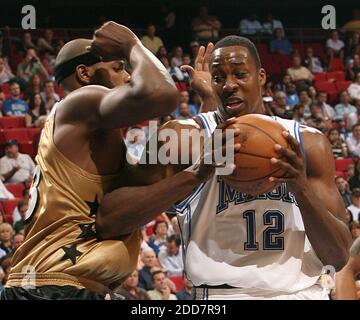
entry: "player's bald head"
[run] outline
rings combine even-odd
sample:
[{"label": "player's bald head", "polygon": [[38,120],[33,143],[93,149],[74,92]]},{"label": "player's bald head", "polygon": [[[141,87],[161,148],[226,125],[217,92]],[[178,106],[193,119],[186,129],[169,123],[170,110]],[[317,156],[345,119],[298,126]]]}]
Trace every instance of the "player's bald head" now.
[{"label": "player's bald head", "polygon": [[61,49],[58,54],[56,59],[55,66],[55,77],[57,82],[60,83],[64,80],[75,74],[76,70],[79,65],[83,65],[87,67],[98,63],[102,60],[98,56],[87,50],[87,47],[91,45],[92,40],[88,39],[76,39],[66,43]]}]

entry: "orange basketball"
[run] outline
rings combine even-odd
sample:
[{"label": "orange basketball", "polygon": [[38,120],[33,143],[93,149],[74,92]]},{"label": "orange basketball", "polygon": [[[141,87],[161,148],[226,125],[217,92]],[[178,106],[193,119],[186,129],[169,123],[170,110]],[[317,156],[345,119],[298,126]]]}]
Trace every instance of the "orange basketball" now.
[{"label": "orange basketball", "polygon": [[281,177],[285,174],[277,165],[273,165],[270,161],[271,158],[279,158],[279,155],[274,148],[275,143],[286,147],[290,146],[282,134],[285,129],[280,123],[268,116],[256,114],[242,116],[237,118],[237,122],[227,127],[232,129],[239,128],[241,133],[235,139],[235,143],[241,143],[240,152],[235,155],[235,159],[236,171],[235,176],[223,176],[224,180],[234,188],[242,192],[255,195],[271,191],[278,186],[274,183],[269,182],[269,177]]}]

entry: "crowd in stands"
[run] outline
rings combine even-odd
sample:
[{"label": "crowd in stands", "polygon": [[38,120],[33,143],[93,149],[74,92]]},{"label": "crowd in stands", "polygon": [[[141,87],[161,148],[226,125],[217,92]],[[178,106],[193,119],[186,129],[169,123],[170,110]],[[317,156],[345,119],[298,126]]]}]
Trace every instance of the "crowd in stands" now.
[{"label": "crowd in stands", "polygon": [[[250,38],[258,33],[268,35],[273,38],[265,43],[256,43],[263,66],[267,72],[268,79],[263,91],[265,111],[269,115],[292,119],[321,131],[327,136],[332,147],[336,168],[335,181],[347,209],[349,228],[354,239],[360,236],[360,14],[356,10],[353,19],[342,28],[329,33],[327,37],[318,42],[302,43],[287,39],[282,21],[269,14],[261,23],[253,13],[239,22],[238,33]],[[0,154],[0,287],[6,282],[11,256],[23,241],[24,221],[28,204],[30,183],[35,166],[34,161],[41,128],[56,102],[63,98],[63,93],[54,81],[54,64],[57,53],[67,40],[55,36],[50,28],[36,38],[28,31],[23,32],[22,37],[9,36],[9,30],[5,28],[0,34]],[[181,239],[176,217],[170,214],[163,213],[143,228],[143,245],[138,267],[115,292],[129,299],[191,299],[192,285],[184,276]],[[149,24],[140,38],[144,45],[156,55],[171,75],[179,90],[179,104],[174,113],[160,119],[160,123],[173,119],[187,119],[200,113],[201,98],[191,89],[187,72],[180,70],[182,65],[193,65],[200,46],[220,38],[222,24],[216,16],[210,14],[206,7],[201,8],[191,24],[193,38],[188,47],[178,46],[173,28],[176,22],[176,13],[163,6],[164,21]],[[127,143],[129,149],[143,131],[139,130]],[[146,122],[134,128],[146,128]],[[136,150],[138,156],[142,150]]]}]

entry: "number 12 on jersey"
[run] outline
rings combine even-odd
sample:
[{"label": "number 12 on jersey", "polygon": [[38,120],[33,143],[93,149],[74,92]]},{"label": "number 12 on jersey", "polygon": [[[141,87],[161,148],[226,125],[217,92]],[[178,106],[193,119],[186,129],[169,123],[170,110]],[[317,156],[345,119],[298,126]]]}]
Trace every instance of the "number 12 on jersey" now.
[{"label": "number 12 on jersey", "polygon": [[[263,232],[263,250],[284,250],[284,237],[280,236],[284,231],[284,214],[277,210],[267,210],[263,215],[263,225],[268,226]],[[259,250],[259,243],[257,242],[256,223],[255,210],[248,210],[243,213],[243,217],[246,221],[247,237],[246,241],[244,244],[244,250],[250,251],[254,251]]]}]

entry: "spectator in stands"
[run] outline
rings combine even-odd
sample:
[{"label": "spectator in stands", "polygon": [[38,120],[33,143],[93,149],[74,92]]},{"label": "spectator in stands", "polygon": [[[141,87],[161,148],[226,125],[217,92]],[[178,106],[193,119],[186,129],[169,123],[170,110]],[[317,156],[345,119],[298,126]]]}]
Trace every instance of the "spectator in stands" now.
[{"label": "spectator in stands", "polygon": [[9,85],[10,91],[10,98],[6,100],[3,106],[2,112],[4,116],[23,116],[27,113],[29,108],[27,104],[26,104],[24,100],[20,99],[20,95],[21,93],[19,84],[17,82],[13,82]]},{"label": "spectator in stands", "polygon": [[360,44],[360,33],[358,32],[354,32],[350,38],[348,39],[346,49],[346,56],[349,57],[353,56],[354,55],[357,48]]},{"label": "spectator in stands", "polygon": [[41,53],[46,51],[55,54],[56,41],[55,41],[53,36],[53,32],[51,29],[47,28],[44,32],[44,36],[39,38],[37,42],[37,45],[38,49]]},{"label": "spectator in stands", "polygon": [[175,215],[172,219],[171,217],[171,222],[173,233],[175,236],[181,239],[181,234],[178,220],[176,216]]},{"label": "spectator in stands", "polygon": [[159,220],[155,222],[153,229],[153,234],[150,238],[149,246],[153,249],[157,257],[160,251],[161,247],[165,246],[166,248],[166,241],[168,229],[168,225],[166,221]]},{"label": "spectator in stands", "polygon": [[239,25],[240,33],[241,34],[246,36],[247,35],[254,35],[263,31],[263,28],[260,22],[257,18],[257,16],[254,12],[247,17],[241,20]]},{"label": "spectator in stands", "polygon": [[181,46],[176,46],[173,51],[172,57],[171,60],[171,66],[176,67],[174,66],[179,67],[184,64],[183,61],[183,50]]},{"label": "spectator in stands", "polygon": [[345,23],[345,24],[341,29],[342,32],[360,32],[360,10],[358,9],[354,9],[352,13],[352,20],[349,21]]},{"label": "spectator in stands", "polygon": [[343,117],[346,123],[347,128],[350,128],[357,123],[357,111],[356,107],[350,104],[350,97],[347,91],[346,90],[342,90],[341,92],[340,90],[339,97],[340,103],[335,106],[335,112],[337,116],[339,116]]},{"label": "spectator in stands", "polygon": [[346,171],[346,173],[347,179],[352,178],[350,177],[354,176],[355,172],[355,165],[352,163],[348,165]]},{"label": "spectator in stands", "polygon": [[310,109],[310,116],[307,120],[307,125],[311,127],[315,128],[326,134],[331,127],[331,121],[324,116],[321,110],[321,105],[317,102],[311,104]]},{"label": "spectator in stands", "polygon": [[336,30],[335,30],[331,32],[331,36],[327,39],[326,44],[327,52],[329,61],[328,62],[328,69],[331,69],[332,64],[334,58],[338,58],[342,61],[344,61],[344,46],[345,46],[344,42],[340,39],[339,34]]},{"label": "spectator in stands", "polygon": [[287,105],[292,106],[293,106],[299,103],[299,96],[296,90],[296,85],[292,82],[291,82],[287,85],[286,92],[286,101]]},{"label": "spectator in stands", "polygon": [[352,221],[354,221],[358,223],[360,222],[360,188],[354,188],[351,193],[351,205],[347,207],[347,210],[349,210],[352,216]]},{"label": "spectator in stands", "polygon": [[178,118],[176,117],[180,116],[180,106],[183,102],[184,103],[188,104],[190,115],[194,115],[198,114],[199,110],[195,104],[190,103],[190,101],[189,92],[185,90],[179,92],[179,107],[177,108],[176,109],[173,114],[174,118]]},{"label": "spectator in stands", "polygon": [[33,48],[29,48],[26,50],[26,54],[22,62],[18,65],[17,72],[17,76],[24,81],[28,82],[33,74],[40,74],[44,77],[48,77],[49,75],[46,69],[41,62],[41,61],[37,55],[36,50]]},{"label": "spectator in stands", "polygon": [[186,102],[181,102],[179,108],[179,115],[175,118],[178,120],[183,120],[190,119],[192,117],[190,113],[189,106]]},{"label": "spectator in stands", "polygon": [[49,75],[54,75],[55,61],[55,57],[49,51],[45,51],[41,59],[41,61],[43,65],[47,71]]},{"label": "spectator in stands", "polygon": [[355,79],[355,75],[360,72],[360,55],[358,54],[354,54],[352,59],[350,59],[347,65],[346,70],[346,79],[349,80],[354,81]]},{"label": "spectator in stands", "polygon": [[6,222],[6,221],[3,210],[0,210],[0,225],[5,222]]},{"label": "spectator in stands", "polygon": [[0,86],[4,83],[5,83],[9,82],[13,77],[14,79],[14,74],[12,73],[10,68],[9,68],[5,62],[4,58],[0,56]]},{"label": "spectator in stands", "polygon": [[9,275],[11,266],[11,261],[12,255],[11,253],[5,256],[1,259],[0,268],[4,271],[5,275],[2,281],[4,286],[6,284],[8,275]]},{"label": "spectator in stands", "polygon": [[293,115],[293,107],[288,104],[287,103],[286,96],[284,92],[283,91],[279,91],[275,93],[275,102],[273,106],[273,110],[274,114],[280,117],[286,118],[288,119],[292,119]]},{"label": "spectator in stands", "polygon": [[353,240],[357,239],[360,235],[360,223],[354,221],[352,222],[351,222],[349,227]]},{"label": "spectator in stands", "polygon": [[187,279],[185,275],[183,277],[184,287],[185,288],[176,294],[178,300],[193,300],[192,295],[193,284]]},{"label": "spectator in stands", "polygon": [[22,183],[27,181],[31,181],[35,167],[35,165],[33,161],[29,155],[20,153],[19,150],[18,145],[16,140],[8,140],[5,145],[5,154],[0,160],[0,174],[4,177],[6,182],[15,183]]},{"label": "spectator in stands", "polygon": [[15,198],[13,194],[8,190],[2,181],[5,180],[4,177],[0,176],[0,201],[6,200],[13,199]]},{"label": "spectator in stands", "polygon": [[334,118],[336,114],[334,108],[327,104],[327,93],[323,91],[319,91],[317,94],[317,101],[320,103],[322,112],[328,119],[332,119]]},{"label": "spectator in stands", "polygon": [[160,61],[162,57],[164,57],[168,58],[168,54],[167,50],[165,46],[160,46],[156,54],[156,55]]},{"label": "spectator in stands", "polygon": [[144,265],[144,266],[141,270],[140,268],[138,276],[139,278],[138,287],[142,288],[146,290],[150,290],[154,288],[153,287],[151,276],[151,271],[158,263],[154,250],[150,248],[146,249],[144,249],[141,254],[141,259]]},{"label": "spectator in stands", "polygon": [[145,47],[149,49],[153,54],[156,54],[160,47],[165,45],[164,44],[163,41],[160,37],[156,36],[156,28],[154,24],[150,23],[147,27],[147,34],[142,37],[141,40],[141,41]]},{"label": "spectator in stands", "polygon": [[161,26],[163,31],[164,37],[169,45],[171,46],[173,45],[172,40],[173,42],[175,38],[176,40],[176,13],[172,9],[165,5],[162,5],[161,8],[162,17],[162,21]]},{"label": "spectator in stands", "polygon": [[184,268],[182,257],[182,253],[180,247],[181,242],[180,238],[174,235],[172,235],[167,238],[167,243],[166,247],[162,247],[160,251],[158,256],[159,262],[162,268],[166,271],[168,276],[182,275]]},{"label": "spectator in stands", "polygon": [[159,270],[152,273],[152,280],[154,289],[147,292],[151,300],[177,300],[177,297],[173,294],[172,294],[168,284],[166,280],[166,276],[164,272],[160,270]]},{"label": "spectator in stands", "polygon": [[147,292],[143,289],[138,287],[139,278],[138,276],[138,272],[139,271],[135,270],[126,278],[119,288],[115,289],[114,292],[121,295],[126,298],[124,299],[127,300],[150,300],[150,298]]},{"label": "spectator in stands", "polygon": [[286,91],[288,86],[291,82],[291,78],[290,75],[286,74],[285,74],[282,79],[282,83],[279,83],[275,85],[275,91],[284,91],[284,92]]},{"label": "spectator in stands", "polygon": [[301,57],[298,55],[293,55],[291,61],[292,61],[291,66],[291,67],[287,69],[287,74],[289,74],[291,78],[291,80],[295,82],[298,90],[305,89],[307,90],[310,85],[311,85],[314,78],[313,75],[309,69],[301,65]]},{"label": "spectator in stands", "polygon": [[304,116],[305,107],[302,105],[298,104],[293,107],[293,117],[292,119],[298,122],[303,125],[306,125],[307,123]]},{"label": "spectator in stands", "polygon": [[345,218],[346,218],[345,222],[348,227],[350,227],[350,223],[353,221],[353,217],[351,212],[347,209],[346,208],[345,214]]},{"label": "spectator in stands", "polygon": [[2,223],[0,226],[0,258],[1,258],[6,255],[11,253],[13,250],[12,244],[12,240],[14,233],[14,231],[12,227],[9,223]]},{"label": "spectator in stands", "polygon": [[28,204],[26,200],[20,200],[17,206],[19,212],[21,216],[21,220],[17,221],[14,225],[14,227],[15,233],[19,233],[23,228],[24,230],[26,213],[28,209]]},{"label": "spectator in stands", "polygon": [[25,54],[28,48],[36,48],[36,46],[32,39],[32,36],[30,32],[27,31],[23,33],[22,41],[20,41],[18,46],[17,49],[18,54]]},{"label": "spectator in stands", "polygon": [[354,100],[354,101],[359,100],[360,100],[360,72],[358,72],[355,77],[355,79],[353,83],[347,88],[350,98]]},{"label": "spectator in stands", "polygon": [[290,55],[292,48],[291,44],[289,40],[285,38],[284,29],[280,28],[276,28],[274,34],[275,32],[275,38],[271,40],[269,45],[271,54],[272,53],[276,53],[281,54]]},{"label": "spectator in stands", "polygon": [[311,112],[310,110],[310,106],[311,106],[313,102],[310,98],[308,94],[308,91],[303,89],[304,90],[300,90],[299,95],[299,104],[304,106],[305,109],[304,114],[305,118],[310,116]]},{"label": "spectator in stands", "polygon": [[352,190],[356,188],[360,188],[360,161],[357,159],[355,162],[355,167],[354,174],[348,181],[349,186],[350,190]]},{"label": "spectator in stands", "polygon": [[269,34],[273,34],[274,30],[279,29],[284,29],[282,22],[279,20],[274,19],[273,14],[271,13],[267,13],[265,21],[262,26],[263,30],[263,32]]},{"label": "spectator in stands", "polygon": [[335,182],[340,194],[342,196],[345,207],[347,207],[351,205],[351,194],[349,188],[350,181],[348,185],[348,183],[343,177],[339,176],[338,176],[336,177],[335,178]]},{"label": "spectator in stands", "polygon": [[200,46],[200,45],[198,41],[191,41],[189,47],[190,47],[191,57],[191,65],[194,65],[195,57],[196,59]]},{"label": "spectator in stands", "polygon": [[316,101],[317,99],[317,92],[314,86],[310,86],[308,89],[308,95],[311,100],[312,101]]},{"label": "spectator in stands", "polygon": [[17,233],[13,238],[13,248],[14,252],[18,249],[23,242],[24,240],[24,235],[21,233]]},{"label": "spectator in stands", "polygon": [[[16,206],[12,214],[13,226],[14,226],[16,222],[21,220],[22,218],[17,206]],[[29,202],[29,190],[28,188],[24,188],[22,192],[22,198],[24,201]]]},{"label": "spectator in stands", "polygon": [[350,152],[350,155],[354,157],[360,157],[360,123],[356,123],[352,128],[351,133],[347,139],[346,142]]},{"label": "spectator in stands", "polygon": [[195,39],[203,44],[205,44],[210,41],[216,41],[219,37],[219,32],[221,28],[221,23],[216,16],[209,15],[208,9],[205,5],[199,8],[199,15],[194,18],[191,24],[193,35]]},{"label": "spectator in stands", "polygon": [[179,82],[183,81],[183,74],[181,70],[176,66],[171,66],[167,57],[161,57],[160,60],[164,66],[170,74],[175,82]]},{"label": "spectator in stands", "polygon": [[40,94],[42,88],[41,87],[41,79],[39,75],[40,74],[34,74],[30,79],[29,83],[24,93],[24,99],[27,104],[29,104],[30,98],[36,93]]},{"label": "spectator in stands", "polygon": [[311,73],[319,73],[324,72],[324,70],[322,66],[322,62],[320,58],[313,55],[313,49],[310,47],[309,46],[306,50],[306,54],[303,61],[303,65],[309,69]]},{"label": "spectator in stands", "polygon": [[45,109],[47,114],[49,114],[51,112],[52,108],[56,102],[60,101],[60,97],[59,96],[55,91],[54,82],[51,80],[46,80],[44,83],[44,89],[41,93],[41,97],[45,104]]},{"label": "spectator in stands", "polygon": [[331,145],[334,158],[335,159],[340,159],[347,158],[348,156],[348,148],[345,142],[342,140],[338,131],[336,128],[333,128],[329,130],[328,134],[328,138]]},{"label": "spectator in stands", "polygon": [[[183,57],[183,65],[190,65],[192,66],[191,58],[189,54],[184,54]],[[187,71],[183,70],[181,70],[183,74],[184,81],[188,84],[189,84],[190,78],[190,77]]]}]

